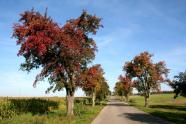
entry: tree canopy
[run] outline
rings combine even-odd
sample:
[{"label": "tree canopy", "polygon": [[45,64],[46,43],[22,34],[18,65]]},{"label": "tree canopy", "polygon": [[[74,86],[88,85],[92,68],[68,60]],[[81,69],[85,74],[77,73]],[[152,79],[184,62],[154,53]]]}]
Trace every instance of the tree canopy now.
[{"label": "tree canopy", "polygon": [[180,72],[178,75],[174,76],[174,79],[171,83],[170,81],[170,85],[174,90],[175,95],[174,98],[177,98],[179,95],[182,96],[186,97],[186,71],[184,72]]},{"label": "tree canopy", "polygon": [[108,87],[109,88],[107,83],[104,77],[104,72],[100,64],[96,64],[98,65],[94,65],[90,67],[86,70],[83,73],[81,77],[82,77],[82,87],[86,94],[87,95],[92,95],[92,101],[94,107],[95,104],[95,100],[96,96],[100,98],[100,99],[104,97],[108,94],[108,89],[109,91]]},{"label": "tree canopy", "polygon": [[142,52],[144,53],[140,53],[140,55],[135,56],[133,60],[129,62],[126,62],[124,66],[123,65],[123,70],[126,71],[126,75],[134,79],[135,81],[134,86],[137,88],[138,92],[145,96],[145,106],[149,105],[148,104],[147,100],[148,100],[150,93],[153,90],[160,90],[160,83],[168,81],[167,75],[169,71],[170,70],[166,68],[165,62],[161,61],[156,63],[153,63],[152,59],[151,59],[153,55],[147,52]]},{"label": "tree canopy", "polygon": [[131,78],[125,75],[120,75],[118,78],[118,82],[116,82],[114,89],[116,94],[120,96],[125,96],[126,101],[128,102],[128,98],[129,96],[132,92],[133,85],[134,83]]},{"label": "tree canopy", "polygon": [[98,65],[95,65],[91,67],[86,70],[85,71],[82,76],[83,80],[83,84],[81,85],[83,85],[83,89],[87,89],[96,88],[97,92],[100,88],[100,86],[102,81],[104,77],[103,78],[104,73],[103,68],[102,70],[101,65],[97,64]]},{"label": "tree canopy", "polygon": [[67,96],[73,96],[77,85],[79,81],[79,75],[83,70],[87,68],[87,64],[91,62],[95,57],[95,51],[97,51],[96,42],[90,37],[90,33],[91,34],[95,35],[98,29],[103,26],[100,23],[101,19],[95,16],[89,14],[84,10],[81,15],[77,18],[68,20],[63,26],[61,26],[52,20],[51,17],[47,16],[47,12],[43,15],[33,9],[30,11],[26,11],[22,13],[19,22],[14,25],[13,30],[14,28],[13,37],[17,38],[17,43],[20,47],[18,54],[18,56],[23,56],[25,59],[24,63],[21,64],[21,69],[29,72],[33,69],[41,68],[41,72],[37,75],[35,80],[34,85],[39,81],[41,81],[46,78],[47,78],[51,86],[48,88],[47,92],[53,89],[53,91],[60,90],[65,87]]}]

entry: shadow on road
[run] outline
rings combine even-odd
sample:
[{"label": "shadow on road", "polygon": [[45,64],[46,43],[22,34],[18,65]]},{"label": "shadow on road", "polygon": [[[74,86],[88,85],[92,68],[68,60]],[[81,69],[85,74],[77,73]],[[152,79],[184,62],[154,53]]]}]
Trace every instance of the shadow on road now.
[{"label": "shadow on road", "polygon": [[143,123],[154,124],[171,124],[169,122],[163,121],[160,119],[156,117],[152,116],[148,114],[142,113],[125,113],[118,115],[118,116],[130,119],[131,120]]}]

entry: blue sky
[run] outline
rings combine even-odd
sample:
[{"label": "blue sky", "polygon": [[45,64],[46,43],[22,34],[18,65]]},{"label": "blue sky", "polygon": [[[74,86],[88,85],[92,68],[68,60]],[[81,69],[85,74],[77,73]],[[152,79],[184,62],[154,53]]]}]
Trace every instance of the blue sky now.
[{"label": "blue sky", "polygon": [[[17,22],[19,18],[19,14],[34,7],[34,8],[42,13],[44,12],[46,7],[48,7],[48,14],[57,22],[62,25],[69,19],[78,17],[84,8],[86,10],[90,13],[95,14],[102,18],[102,23],[104,27],[98,31],[97,35],[94,37],[97,43],[99,50],[93,63],[97,63],[102,64],[105,72],[105,76],[112,90],[119,75],[122,74],[122,67],[125,62],[131,60],[136,55],[144,51],[148,51],[154,54],[153,60],[156,62],[162,60],[166,61],[168,69],[171,69],[169,76],[171,79],[177,73],[186,69],[186,34],[185,36],[186,28],[186,0],[137,0],[139,1],[133,0],[15,0],[1,0],[0,3],[0,96],[65,96],[65,91],[47,94],[44,92],[49,85],[47,81],[40,82],[35,89],[31,86],[38,71],[35,70],[28,74],[19,70],[19,65],[24,59],[20,57],[17,57],[17,52],[19,48],[15,43],[16,39],[11,39],[13,23]],[[171,90],[168,86],[162,84],[162,90]],[[84,95],[79,89],[75,95]]]}]

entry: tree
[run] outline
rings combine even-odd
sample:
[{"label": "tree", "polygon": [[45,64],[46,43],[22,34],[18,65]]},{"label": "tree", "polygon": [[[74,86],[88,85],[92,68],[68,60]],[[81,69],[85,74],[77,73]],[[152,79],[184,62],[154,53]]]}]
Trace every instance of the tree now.
[{"label": "tree", "polygon": [[118,79],[118,82],[116,82],[114,90],[115,90],[116,95],[122,96],[126,96],[125,97],[126,102],[128,102],[128,98],[132,91],[133,82],[131,78],[125,75],[125,76],[120,75]]},{"label": "tree", "polygon": [[84,11],[82,13],[79,18],[68,20],[64,26],[60,26],[49,17],[47,16],[47,12],[43,15],[37,12],[32,9],[31,11],[25,11],[21,16],[19,22],[14,25],[13,37],[17,38],[17,43],[20,47],[18,54],[18,56],[23,56],[25,59],[24,63],[21,64],[21,68],[22,70],[30,72],[31,70],[41,68],[41,72],[37,75],[33,85],[35,86],[37,82],[47,78],[51,86],[45,91],[48,92],[51,90],[55,91],[59,91],[64,88],[66,89],[67,107],[67,115],[73,115],[74,97],[75,90],[78,85],[80,73],[87,68],[87,64],[91,62],[95,57],[95,52],[97,49],[95,41],[91,37],[90,39],[90,34],[95,35],[97,31],[101,25],[100,23],[101,19],[95,16],[93,16]]},{"label": "tree", "polygon": [[124,88],[121,82],[116,82],[115,85],[114,90],[114,94],[119,96],[123,96],[124,92]]},{"label": "tree", "polygon": [[124,76],[120,75],[118,79],[119,79],[119,81],[121,84],[122,89],[123,91],[122,90],[123,94],[121,95],[124,95],[126,99],[126,102],[128,102],[128,98],[132,91],[133,82],[131,78],[127,76]]},{"label": "tree", "polygon": [[107,96],[111,94],[111,91],[109,90],[109,86],[106,80],[104,79],[106,78],[102,78],[102,82],[101,83],[100,88],[97,92],[96,95],[96,99],[100,101],[105,100]]},{"label": "tree", "polygon": [[184,72],[180,72],[178,75],[174,76],[174,79],[171,83],[170,81],[170,85],[174,90],[175,95],[174,98],[177,98],[178,96],[178,95],[186,97],[186,71]]},{"label": "tree", "polygon": [[95,101],[97,92],[101,89],[101,86],[104,80],[102,79],[104,79],[103,74],[104,76],[103,68],[102,70],[101,65],[97,64],[98,65],[95,65],[87,69],[82,75],[83,81],[82,80],[83,84],[82,85],[83,89],[87,95],[91,95],[92,97],[92,106],[95,106]]},{"label": "tree", "polygon": [[135,57],[134,58],[132,61],[128,62],[126,62],[123,68],[127,75],[128,76],[134,79],[135,79],[135,81],[134,85],[140,93],[144,96],[145,100],[145,107],[149,106],[148,105],[148,103],[151,89],[152,90],[160,90],[160,83],[168,81],[167,76],[167,75],[169,71],[166,67],[165,63],[162,61],[155,63],[152,62],[151,57],[154,55],[147,53],[149,52],[144,52],[139,55]]}]

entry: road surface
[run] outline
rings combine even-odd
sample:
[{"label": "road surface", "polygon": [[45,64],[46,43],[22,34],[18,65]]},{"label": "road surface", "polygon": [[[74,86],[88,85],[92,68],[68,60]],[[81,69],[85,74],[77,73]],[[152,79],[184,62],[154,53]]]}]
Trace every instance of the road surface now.
[{"label": "road surface", "polygon": [[109,104],[102,109],[102,110],[92,123],[93,124],[172,124],[172,123],[165,121],[157,117],[155,117],[151,115],[137,109],[131,106],[129,106],[122,102],[118,100],[113,97],[112,97],[108,103]]}]

